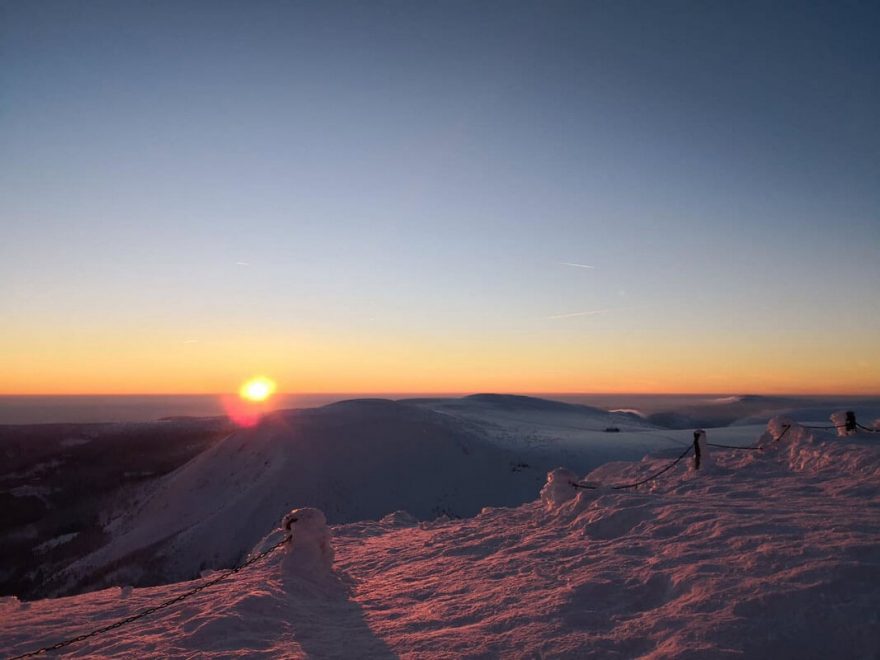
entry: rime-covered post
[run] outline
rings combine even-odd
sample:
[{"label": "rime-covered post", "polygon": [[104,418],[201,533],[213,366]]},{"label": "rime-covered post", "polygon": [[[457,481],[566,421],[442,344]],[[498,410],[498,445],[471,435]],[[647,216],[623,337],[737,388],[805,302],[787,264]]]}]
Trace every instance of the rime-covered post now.
[{"label": "rime-covered post", "polygon": [[320,510],[309,507],[292,510],[282,518],[282,528],[292,537],[283,561],[284,570],[290,574],[317,575],[328,572],[332,569],[334,557],[330,531],[326,524],[326,518]]},{"label": "rime-covered post", "polygon": [[855,415],[854,411],[846,411],[845,423],[844,426],[847,433],[855,433],[857,429],[857,424]]},{"label": "rime-covered post", "polygon": [[324,514],[318,509],[307,507],[293,510],[283,516],[280,526],[267,534],[253,549],[248,557],[249,560],[285,541],[286,550],[283,554],[282,565],[285,573],[309,576],[313,577],[331,573],[334,557],[331,533],[327,526]]},{"label": "rime-covered post", "polygon": [[708,449],[706,432],[701,429],[694,430],[694,438],[693,442],[694,450],[694,468],[698,470],[702,467],[700,466],[706,467],[708,460]]},{"label": "rime-covered post", "polygon": [[576,485],[579,481],[579,476],[573,472],[564,468],[556,468],[548,473],[546,483],[540,491],[540,498],[544,502],[548,509],[552,509],[573,498],[577,495],[578,490]]},{"label": "rime-covered post", "polygon": [[838,411],[831,414],[830,418],[836,430],[839,437],[843,437],[856,434],[858,426],[854,411]]}]

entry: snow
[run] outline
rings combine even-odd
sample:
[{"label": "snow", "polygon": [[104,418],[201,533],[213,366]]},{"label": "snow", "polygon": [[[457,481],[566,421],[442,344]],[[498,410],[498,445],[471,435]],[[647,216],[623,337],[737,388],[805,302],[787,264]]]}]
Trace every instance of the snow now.
[{"label": "snow", "polygon": [[[645,436],[640,433],[659,428],[637,416],[619,411],[608,411],[592,407],[524,396],[481,394],[455,399],[435,399],[413,400],[412,403],[471,425],[483,436],[504,448],[526,450],[533,454],[543,453],[577,460],[587,438],[593,451],[620,452],[621,448],[630,445],[634,452],[643,452],[657,447],[645,444]],[[605,429],[612,426],[619,428],[623,433],[609,437]]]},{"label": "snow", "polygon": [[609,410],[609,412],[613,413],[617,413],[633,415],[638,417],[645,418],[646,416],[643,412],[637,409],[633,408],[618,408]]},{"label": "snow", "polygon": [[52,488],[45,486],[36,486],[27,484],[12,488],[8,492],[14,497],[22,498],[27,497],[36,497],[45,500],[52,492]]},{"label": "snow", "polygon": [[705,402],[711,405],[723,405],[737,403],[742,402],[745,398],[741,396],[727,396],[725,397],[719,397],[710,399]]},{"label": "snow", "polygon": [[334,557],[330,531],[327,526],[324,514],[319,510],[312,508],[303,508],[294,510],[285,516],[282,522],[283,528],[291,531],[291,541],[284,555],[283,568],[286,574],[314,576],[328,574],[332,568]]},{"label": "snow", "polygon": [[51,549],[63,544],[68,543],[80,534],[77,532],[70,532],[72,533],[63,534],[48,540],[38,545],[33,550],[38,553],[44,553]]},{"label": "snow", "polygon": [[548,508],[554,508],[571,499],[577,495],[577,490],[574,484],[578,482],[580,477],[572,471],[565,468],[557,468],[548,473],[547,482],[540,492],[540,498]]},{"label": "snow", "polygon": [[48,486],[25,484],[9,489],[7,492],[14,497],[19,498],[35,497],[39,499],[47,508],[51,508],[52,504],[49,496],[54,492],[52,488]]},{"label": "snow", "polygon": [[69,448],[86,445],[92,442],[92,438],[73,437],[64,439],[60,442],[60,446],[64,448]]},{"label": "snow", "polygon": [[832,423],[836,428],[838,436],[844,437],[850,435],[850,432],[846,430],[847,412],[845,411],[836,411],[829,416]]},{"label": "snow", "polygon": [[326,518],[320,510],[313,508],[301,508],[292,510],[283,517],[280,526],[264,537],[248,555],[249,561],[263,553],[268,552],[281,541],[289,539],[286,549],[283,568],[285,573],[316,577],[328,573],[332,568],[334,554],[331,539],[331,533],[326,523]]},{"label": "snow", "polygon": [[[474,515],[485,506],[512,506],[535,499],[547,471],[558,464],[585,471],[610,459],[633,458],[682,442],[643,422],[586,407],[523,397],[484,395],[407,403],[384,400],[350,400],[315,409],[272,413],[259,425],[232,433],[174,472],[144,486],[129,508],[119,508],[104,527],[110,541],[60,572],[52,586],[56,595],[122,583],[144,586],[193,578],[203,570],[229,567],[237,563],[280,518],[294,506],[320,508],[332,524],[379,518],[401,509],[423,520],[445,514],[453,518]],[[611,435],[602,431],[612,420],[625,431]]]},{"label": "snow", "polygon": [[[634,490],[568,492],[565,497],[537,499],[513,508],[489,507],[467,520],[420,521],[401,513],[331,527],[335,560],[330,571],[320,558],[324,534],[320,512],[310,513],[300,545],[284,546],[254,565],[172,607],[65,649],[73,656],[135,657],[375,657],[770,658],[877,658],[880,652],[880,444],[870,432],[844,438],[794,425],[777,441],[786,420],[777,417],[769,423],[763,451],[713,450],[714,472],[697,475],[685,460],[653,482]],[[0,655],[14,655],[106,624],[190,590],[198,581],[123,591],[113,588],[68,598],[21,603],[14,599],[0,601]],[[669,457],[654,455],[640,461],[607,463],[582,477],[596,484],[633,482],[670,463]],[[552,471],[550,483],[578,474]]]}]

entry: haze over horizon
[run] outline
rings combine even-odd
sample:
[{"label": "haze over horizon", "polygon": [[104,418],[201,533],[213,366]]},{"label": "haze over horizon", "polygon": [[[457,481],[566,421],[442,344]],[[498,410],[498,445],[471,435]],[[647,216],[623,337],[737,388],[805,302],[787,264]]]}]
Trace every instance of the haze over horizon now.
[{"label": "haze over horizon", "polygon": [[850,3],[412,3],[80,2],[0,3],[0,221],[0,394],[234,393],[245,379],[264,373],[284,392],[394,392],[880,394],[880,121],[880,8]]}]

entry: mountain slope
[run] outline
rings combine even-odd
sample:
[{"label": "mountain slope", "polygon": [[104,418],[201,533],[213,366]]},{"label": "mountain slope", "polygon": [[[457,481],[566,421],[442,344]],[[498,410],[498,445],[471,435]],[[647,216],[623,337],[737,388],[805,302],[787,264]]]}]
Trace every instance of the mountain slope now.
[{"label": "mountain slope", "polygon": [[232,566],[282,513],[298,505],[321,508],[332,523],[377,518],[401,508],[423,520],[445,514],[455,517],[474,515],[484,505],[515,505],[535,498],[546,471],[562,461],[581,469],[615,458],[640,456],[652,449],[671,445],[667,438],[650,437],[639,439],[615,437],[611,445],[602,432],[587,433],[580,427],[569,428],[565,441],[529,445],[530,432],[561,433],[557,426],[548,426],[544,407],[584,408],[579,414],[600,427],[609,414],[582,407],[532,399],[528,406],[505,400],[507,415],[516,414],[529,430],[516,429],[500,440],[486,429],[497,421],[481,407],[463,417],[413,404],[377,399],[345,401],[315,409],[271,413],[256,427],[239,430],[214,445],[181,468],[144,488],[130,510],[119,511],[104,529],[110,538],[107,544],[63,570],[53,587],[56,594],[115,584],[147,585],[196,577],[201,569]]},{"label": "mountain slope", "polygon": [[[533,456],[543,456],[559,465],[559,460],[573,468],[586,470],[605,461],[620,457],[635,458],[655,449],[662,435],[645,435],[644,431],[659,431],[659,427],[644,420],[636,415],[612,412],[588,406],[517,395],[478,394],[459,398],[417,399],[404,401],[469,424],[486,439],[504,448],[526,451]],[[584,465],[585,445],[589,448],[589,461]]]},{"label": "mountain slope", "polygon": [[[265,657],[517,656],[685,658],[763,657],[788,658],[872,658],[880,655],[880,445],[872,435],[840,439],[794,427],[779,443],[769,442],[765,452],[712,451],[711,471],[695,473],[683,462],[641,491],[573,491],[552,501],[534,501],[516,508],[491,508],[468,520],[420,523],[401,515],[333,527],[336,571],[325,574],[285,568],[284,548],[227,581],[173,607],[70,648],[74,655],[177,657],[206,652]],[[191,583],[133,590],[112,589],[70,598],[21,604],[12,599],[0,604],[0,650],[9,655],[92,628],[186,591]],[[641,462],[605,465],[587,478],[606,485],[632,481],[668,463],[655,457]]]},{"label": "mountain slope", "polygon": [[287,510],[295,506],[317,506],[326,512],[331,521],[339,522],[379,517],[402,507],[421,517],[435,517],[442,514],[469,515],[478,511],[481,503],[514,504],[529,499],[540,485],[541,473],[511,470],[514,457],[433,413],[383,400],[337,403],[321,409],[272,414],[256,427],[235,432],[171,474],[145,489],[134,509],[113,520],[106,528],[112,538],[106,546],[66,570],[68,582],[132,582],[170,581],[196,576],[200,569],[232,565]]}]

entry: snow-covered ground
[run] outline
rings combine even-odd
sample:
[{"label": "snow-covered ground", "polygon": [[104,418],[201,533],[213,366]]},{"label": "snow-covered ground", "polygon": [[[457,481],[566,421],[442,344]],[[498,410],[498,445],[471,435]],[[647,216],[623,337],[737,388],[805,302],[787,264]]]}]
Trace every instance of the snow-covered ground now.
[{"label": "snow-covered ground", "polygon": [[659,441],[666,439],[662,434],[645,435],[645,431],[658,431],[659,427],[634,414],[616,413],[593,407],[524,396],[489,394],[480,394],[459,398],[419,399],[402,401],[449,417],[469,426],[482,437],[504,448],[527,453],[533,457],[543,457],[584,469],[624,455],[634,458],[657,449]]},{"label": "snow-covered ground", "polygon": [[[552,501],[537,499],[514,508],[488,508],[470,519],[420,522],[405,513],[332,527],[335,563],[330,573],[319,562],[294,560],[311,539],[323,539],[323,533],[304,533],[294,551],[285,546],[225,581],[150,616],[64,649],[78,656],[193,657],[210,653],[230,657],[495,657],[650,658],[878,658],[880,648],[880,439],[867,433],[845,438],[794,427],[777,444],[765,438],[765,451],[710,450],[711,470],[694,472],[686,460],[640,490],[560,491]],[[184,593],[199,581],[134,590],[114,588],[69,598],[22,603],[10,598],[0,603],[0,654],[12,655],[82,633]],[[635,481],[669,463],[668,457],[604,465],[584,477],[600,485]],[[722,441],[711,429],[708,441]]]},{"label": "snow-covered ground", "polygon": [[[374,519],[403,508],[419,519],[472,516],[484,506],[514,506],[535,498],[548,470],[562,463],[583,472],[613,459],[636,459],[665,448],[677,449],[682,441],[636,418],[585,407],[524,397],[486,395],[415,403],[384,400],[349,400],[315,409],[273,412],[256,427],[242,429],[223,439],[174,472],[145,485],[139,494],[112,513],[103,529],[110,539],[101,547],[55,574],[49,586],[53,595],[122,583],[149,585],[196,577],[202,569],[233,566],[281,515],[295,506],[317,506],[334,523]],[[610,424],[621,431],[604,432]]]}]

